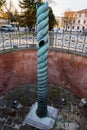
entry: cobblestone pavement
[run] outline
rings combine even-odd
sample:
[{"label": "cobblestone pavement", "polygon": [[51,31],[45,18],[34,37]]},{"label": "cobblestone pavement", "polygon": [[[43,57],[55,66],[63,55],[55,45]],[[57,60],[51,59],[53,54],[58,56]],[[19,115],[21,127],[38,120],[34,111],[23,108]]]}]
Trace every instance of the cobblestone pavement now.
[{"label": "cobblestone pavement", "polygon": [[[0,98],[0,130],[39,130],[37,129],[27,125],[23,124],[23,120],[24,120],[32,105],[33,104],[37,101],[37,89],[36,84],[32,84],[34,85],[28,85],[21,87],[16,88],[10,91],[1,97]],[[56,108],[58,108],[59,112],[58,117],[57,119],[54,127],[53,130],[87,130],[87,108],[83,107],[84,108],[80,108],[78,105],[81,99],[80,99],[77,97],[72,93],[64,88],[56,86],[50,84],[48,87],[48,105],[50,105]]]}]

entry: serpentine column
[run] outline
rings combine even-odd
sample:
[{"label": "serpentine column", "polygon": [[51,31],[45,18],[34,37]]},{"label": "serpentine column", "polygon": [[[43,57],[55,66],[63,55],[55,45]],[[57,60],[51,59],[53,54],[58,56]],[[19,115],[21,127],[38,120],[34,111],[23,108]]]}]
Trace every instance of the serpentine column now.
[{"label": "serpentine column", "polygon": [[48,7],[48,2],[45,3],[41,5],[39,4],[37,4],[37,33],[38,49],[38,55],[37,53],[38,57],[38,107],[36,112],[39,117],[41,118],[46,116],[47,114],[47,103],[48,87],[47,89],[48,83],[48,45],[49,47],[48,42],[48,28],[49,30],[48,21],[49,21],[48,14],[49,14]]}]

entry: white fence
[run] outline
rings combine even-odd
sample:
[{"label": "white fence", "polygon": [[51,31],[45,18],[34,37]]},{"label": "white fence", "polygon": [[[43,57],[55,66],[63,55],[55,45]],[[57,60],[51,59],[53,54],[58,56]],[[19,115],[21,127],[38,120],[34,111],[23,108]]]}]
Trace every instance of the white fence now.
[{"label": "white fence", "polygon": [[83,52],[83,53],[87,52],[87,36],[84,36],[72,34],[63,34],[53,33],[51,32],[49,39],[50,45],[53,47],[59,48],[72,50],[75,51]]},{"label": "white fence", "polygon": [[[52,32],[49,32],[49,43],[51,44],[49,44],[52,49],[52,47],[55,48],[59,48],[71,50],[78,52],[86,53],[87,51],[87,36],[83,36],[76,34],[77,35],[73,34],[68,34],[70,33],[66,34],[65,33],[61,34]],[[2,50],[14,48],[18,48],[23,47],[23,48],[28,47],[36,47],[37,42],[37,38],[35,33],[21,32],[12,32],[14,33],[10,32],[8,33],[0,32],[0,50]]]}]

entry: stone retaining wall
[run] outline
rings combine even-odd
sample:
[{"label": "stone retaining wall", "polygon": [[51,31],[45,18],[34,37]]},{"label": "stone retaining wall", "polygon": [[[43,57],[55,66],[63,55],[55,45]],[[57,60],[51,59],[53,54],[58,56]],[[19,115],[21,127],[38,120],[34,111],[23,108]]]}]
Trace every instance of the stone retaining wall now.
[{"label": "stone retaining wall", "polygon": [[[59,85],[65,87],[76,94],[77,95],[82,98],[87,96],[87,58],[82,56],[77,55],[75,54],[65,53],[55,50],[50,50],[49,53],[49,61],[48,78],[49,84],[54,84]],[[22,86],[29,84],[36,83],[37,81],[37,50],[33,50],[33,49],[31,50],[21,50],[13,52],[6,53],[0,54],[0,94],[2,94],[11,89],[15,87]]]}]

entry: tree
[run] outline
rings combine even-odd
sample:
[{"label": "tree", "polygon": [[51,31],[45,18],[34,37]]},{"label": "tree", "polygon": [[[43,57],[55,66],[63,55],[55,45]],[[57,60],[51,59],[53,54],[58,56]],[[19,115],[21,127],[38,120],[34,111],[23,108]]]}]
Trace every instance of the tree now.
[{"label": "tree", "polygon": [[[10,24],[11,22],[17,22],[18,13],[17,10],[15,9],[15,11],[13,10],[14,8],[13,8],[13,5],[11,0],[9,1],[9,3],[5,3],[5,5],[4,5],[4,9],[2,10],[2,18],[4,18],[5,20],[7,20],[8,24]],[[13,11],[14,11],[14,12]]]},{"label": "tree", "polygon": [[49,7],[49,30],[52,30],[55,24],[57,24],[56,20],[51,7]]},{"label": "tree", "polygon": [[5,4],[5,8],[8,14],[8,24],[10,24],[12,15],[11,10],[13,6],[12,3],[12,1],[10,0],[9,4],[9,8],[7,4]]},{"label": "tree", "polygon": [[[31,31],[31,28],[35,26],[36,24],[36,5],[35,1],[37,0],[23,0],[19,2],[19,6],[21,7],[23,11],[21,15],[21,19],[20,24],[22,24],[24,26],[28,26]],[[49,8],[49,29],[51,30],[54,26],[56,22],[55,17],[51,8],[50,6]],[[42,4],[44,3],[40,0],[38,1],[40,2],[38,3]]]},{"label": "tree", "polygon": [[4,0],[0,0],[0,8],[4,5],[6,1]]},{"label": "tree", "polygon": [[10,21],[13,22],[19,22],[20,16],[16,8],[13,14],[11,11],[10,17]]},{"label": "tree", "polygon": [[3,15],[2,19],[3,17],[7,22],[8,18],[8,12],[2,12],[2,17]]},{"label": "tree", "polygon": [[35,0],[24,0],[19,2],[19,6],[21,7],[23,11],[20,17],[21,17],[20,24],[24,26],[28,26],[28,27],[31,31],[31,28],[35,25],[36,21],[36,6],[35,2],[34,4]]}]

